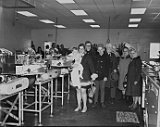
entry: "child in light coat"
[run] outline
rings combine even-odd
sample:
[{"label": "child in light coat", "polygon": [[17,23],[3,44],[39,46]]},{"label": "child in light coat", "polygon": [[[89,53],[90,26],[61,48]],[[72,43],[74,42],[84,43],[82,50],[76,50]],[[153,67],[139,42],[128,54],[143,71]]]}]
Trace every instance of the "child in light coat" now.
[{"label": "child in light coat", "polygon": [[73,49],[72,53],[67,56],[68,61],[69,60],[73,60],[75,62],[72,64],[71,79],[71,85],[75,87],[81,88],[80,78],[83,79],[82,75],[83,71],[83,66],[81,64],[81,60],[82,58],[80,53],[79,53],[77,48],[75,47],[73,47]]}]

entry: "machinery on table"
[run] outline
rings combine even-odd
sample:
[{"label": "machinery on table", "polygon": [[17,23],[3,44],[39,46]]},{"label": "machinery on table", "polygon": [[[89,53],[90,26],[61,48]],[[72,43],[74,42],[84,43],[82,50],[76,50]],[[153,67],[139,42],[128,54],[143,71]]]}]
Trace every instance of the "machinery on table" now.
[{"label": "machinery on table", "polygon": [[[45,54],[48,56],[44,59],[42,59],[40,55],[36,56],[31,56],[22,52],[18,54],[18,53],[12,54],[14,53],[5,53],[5,55],[2,51],[0,54],[0,64],[1,72],[0,80],[1,78],[0,85],[0,94],[7,96],[5,98],[4,97],[4,96],[0,99],[2,100],[15,95],[17,93],[19,94],[18,95],[13,102],[11,102],[7,100],[7,103],[11,106],[11,110],[9,112],[5,110],[3,111],[8,113],[7,114],[7,115],[1,123],[0,121],[0,125],[5,125],[7,118],[10,116],[14,118],[19,121],[18,124],[8,123],[11,125],[21,125],[23,122],[23,111],[25,111],[34,112],[39,114],[39,123],[41,126],[41,115],[42,111],[48,107],[51,107],[51,116],[53,113],[53,78],[56,78],[60,76],[58,75],[64,74],[68,74],[69,72],[68,68],[72,65],[72,61],[67,61],[64,56],[63,58],[60,54],[55,55]],[[18,103],[18,99],[20,104],[18,107],[20,112],[18,113],[20,118],[17,117],[19,116],[12,115],[11,111],[15,109],[17,109],[16,104]],[[51,47],[51,43],[46,43],[45,47],[46,49],[46,53]],[[30,102],[30,98],[29,100],[28,97],[34,97],[35,101],[34,102]],[[32,109],[32,105],[35,105],[35,109]]]},{"label": "machinery on table", "polygon": [[[14,125],[21,125],[23,122],[23,111],[31,111],[40,112],[39,117],[40,120],[41,118],[41,112],[48,107],[51,106],[52,110],[53,103],[53,97],[50,97],[54,94],[52,89],[53,85],[52,80],[57,77],[61,73],[60,69],[52,69],[49,67],[49,63],[45,60],[40,59],[35,56],[36,57],[31,57],[27,54],[7,54],[1,53],[0,62],[1,72],[0,80],[1,78],[0,89],[0,100],[3,101],[11,106],[8,112],[7,108],[5,111],[6,106],[1,110],[6,113],[6,115],[1,123],[1,121],[0,120],[0,125],[4,126],[5,124]],[[46,101],[46,98],[48,98],[46,105],[44,109],[39,108],[39,110],[34,110],[28,109],[30,104],[31,106],[32,102],[31,105],[28,99],[27,99],[29,94],[33,96],[39,96],[44,96],[42,100],[41,99],[41,98],[38,100],[40,104]],[[9,116],[18,121],[18,123],[11,123],[13,122],[6,123]],[[17,116],[11,112],[11,111],[19,108],[20,113],[19,111],[18,116]],[[13,101],[11,100],[13,99],[9,100],[8,99],[13,96],[17,96],[16,97]],[[17,108],[18,99],[20,104]],[[38,102],[36,101],[37,102],[33,102],[36,106]],[[40,94],[38,95],[37,94],[37,89],[39,88],[38,93]],[[47,85],[43,85],[47,83],[49,84]],[[51,114],[52,114],[53,111],[51,110]]]},{"label": "machinery on table", "polygon": [[[18,78],[14,76],[12,76],[0,75],[0,109],[1,117],[0,122],[0,126],[11,125],[18,125],[18,126],[22,125],[22,121],[23,113],[22,108],[23,110],[23,90],[27,89],[29,85],[29,81],[28,78]],[[10,119],[11,118],[15,121],[10,121]],[[15,112],[16,111],[18,112]]]},{"label": "machinery on table", "polygon": [[[27,78],[19,78],[15,76],[11,75],[0,75],[0,94],[7,95],[13,94],[23,90],[27,88],[28,88],[29,82]],[[2,70],[1,69],[2,73],[1,71],[2,74],[5,69],[6,69],[8,72],[10,68],[12,73],[13,68],[12,70],[11,68],[11,64],[14,64],[15,60],[15,56],[12,55],[14,54],[10,51],[6,49],[2,48],[0,48],[0,63]],[[4,66],[8,63],[8,67]],[[8,74],[10,74],[9,72]]]},{"label": "machinery on table", "polygon": [[142,96],[142,108],[144,109],[143,112],[144,123],[144,127],[159,127],[160,125],[160,92],[160,79],[159,75],[160,71],[160,66],[156,64],[156,65],[151,62],[150,63],[143,61],[143,65],[142,74],[143,79]]},{"label": "machinery on table", "polygon": [[13,94],[23,90],[27,88],[28,88],[29,84],[29,80],[26,78],[21,78],[7,79],[9,81],[5,82],[4,82],[6,79],[3,78],[7,78],[9,77],[4,77],[2,78],[2,75],[1,78],[2,80],[3,79],[1,84],[0,82],[0,94],[7,95]]},{"label": "machinery on table", "polygon": [[[14,60],[15,57],[12,52],[6,49],[2,48],[0,48],[0,64],[2,69],[1,72],[2,70],[0,77],[0,94],[8,95],[16,93],[25,89],[28,88],[29,82],[27,78],[19,78],[15,76],[11,75],[10,76],[10,72],[6,75],[1,74],[6,70],[9,71],[11,69],[11,73],[14,73],[13,72],[11,68],[14,67],[10,65],[15,63],[15,58]],[[8,64],[8,67],[4,65]]]}]

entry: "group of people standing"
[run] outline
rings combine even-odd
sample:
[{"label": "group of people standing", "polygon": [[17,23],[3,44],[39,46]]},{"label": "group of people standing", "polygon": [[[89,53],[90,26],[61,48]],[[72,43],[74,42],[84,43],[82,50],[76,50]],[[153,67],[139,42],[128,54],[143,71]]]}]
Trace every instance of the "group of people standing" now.
[{"label": "group of people standing", "polygon": [[[99,95],[100,97],[100,104],[102,108],[106,108],[105,101],[105,88],[108,87],[110,88],[110,94],[109,100],[110,104],[114,104],[114,103],[116,96],[116,91],[117,87],[120,91],[122,91],[123,96],[130,96],[133,98],[133,102],[129,107],[129,108],[134,109],[136,108],[138,103],[140,104],[141,91],[141,60],[137,53],[138,52],[134,49],[130,50],[127,46],[122,49],[122,55],[121,55],[117,52],[115,47],[110,43],[105,45],[105,46],[102,44],[98,44],[96,49],[92,47],[92,43],[89,41],[87,41],[83,44],[82,42],[77,48],[75,47],[73,48],[77,51],[75,56],[79,56],[79,59],[74,59],[73,67],[73,75],[71,71],[71,77],[72,85],[76,88],[77,96],[77,107],[75,111],[87,112],[87,94],[88,88],[90,88],[92,83],[94,83],[96,88],[94,95],[93,103],[92,107],[96,107],[98,103],[99,99]],[[126,78],[127,76],[127,88],[124,88],[123,84],[125,76]],[[81,67],[79,71],[77,68],[79,66],[75,66],[74,63],[76,63],[76,65],[81,65]],[[78,74],[79,76],[77,80],[78,81],[75,81]],[[74,71],[75,67],[77,71],[78,72]],[[77,64],[77,60],[78,62],[80,64]]]},{"label": "group of people standing", "polygon": [[[88,96],[87,92],[90,87],[94,84],[96,88],[94,95],[93,102],[93,106],[91,107],[96,107],[98,103],[99,99],[99,95],[100,97],[100,103],[102,108],[106,108],[105,101],[105,96],[106,88],[107,86],[110,90],[109,95],[109,102],[110,104],[114,104],[116,97],[116,90],[119,89],[122,93],[122,98],[124,98],[128,96],[132,97],[132,104],[128,107],[133,110],[137,108],[138,104],[142,104],[141,103],[142,79],[141,74],[142,61],[136,49],[134,48],[128,47],[126,44],[122,49],[122,54],[118,53],[116,47],[111,44],[112,43],[107,43],[106,45],[100,44],[92,46],[92,43],[89,41],[84,42],[86,43],[82,43],[77,46],[79,47],[73,47],[73,50],[71,54],[67,55],[67,59],[69,59],[73,60],[71,75],[72,87],[73,85],[76,89],[77,97],[77,107],[75,111],[87,112],[87,96]],[[27,48],[29,53],[35,53],[32,48]],[[124,84],[124,79],[127,78],[127,87],[125,88],[123,84]],[[32,47],[30,42],[28,47]]]}]

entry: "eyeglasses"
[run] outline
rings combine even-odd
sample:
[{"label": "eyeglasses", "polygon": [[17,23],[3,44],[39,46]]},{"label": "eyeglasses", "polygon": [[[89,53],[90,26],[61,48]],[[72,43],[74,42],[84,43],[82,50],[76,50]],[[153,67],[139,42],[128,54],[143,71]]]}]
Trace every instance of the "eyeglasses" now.
[{"label": "eyeglasses", "polygon": [[129,53],[131,54],[135,54],[135,52],[131,52],[133,53]]},{"label": "eyeglasses", "polygon": [[104,51],[104,49],[103,48],[100,48],[96,51],[100,52],[98,51]]},{"label": "eyeglasses", "polygon": [[84,48],[79,48],[79,50],[84,50]]},{"label": "eyeglasses", "polygon": [[91,45],[86,45],[86,47],[91,47]]}]

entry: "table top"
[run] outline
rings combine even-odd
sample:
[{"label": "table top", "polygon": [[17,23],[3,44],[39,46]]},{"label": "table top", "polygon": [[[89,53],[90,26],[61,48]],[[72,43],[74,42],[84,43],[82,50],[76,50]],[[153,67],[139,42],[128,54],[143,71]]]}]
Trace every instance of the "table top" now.
[{"label": "table top", "polygon": [[39,83],[43,84],[49,82],[53,79],[51,76],[50,78],[43,80],[38,80],[34,83],[36,84],[40,84]]},{"label": "table top", "polygon": [[67,68],[72,66],[67,65],[63,65],[57,66],[59,65],[55,66],[56,65],[50,67],[57,68]]},{"label": "table top", "polygon": [[15,95],[19,93],[18,92],[16,93],[7,95],[1,94],[0,95],[0,101],[1,101]]}]

